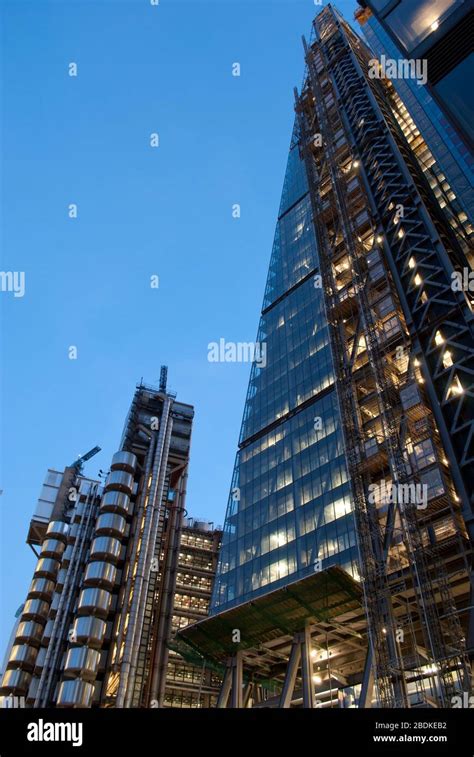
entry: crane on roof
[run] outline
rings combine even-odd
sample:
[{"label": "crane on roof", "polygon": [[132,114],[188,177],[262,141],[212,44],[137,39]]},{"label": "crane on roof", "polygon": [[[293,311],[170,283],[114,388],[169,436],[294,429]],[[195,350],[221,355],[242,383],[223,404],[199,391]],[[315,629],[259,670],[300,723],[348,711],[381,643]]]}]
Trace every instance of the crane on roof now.
[{"label": "crane on roof", "polygon": [[81,456],[75,461],[74,461],[70,467],[76,468],[79,473],[83,470],[84,463],[101,451],[101,449],[99,446],[95,446],[95,447],[88,451],[88,452]]}]

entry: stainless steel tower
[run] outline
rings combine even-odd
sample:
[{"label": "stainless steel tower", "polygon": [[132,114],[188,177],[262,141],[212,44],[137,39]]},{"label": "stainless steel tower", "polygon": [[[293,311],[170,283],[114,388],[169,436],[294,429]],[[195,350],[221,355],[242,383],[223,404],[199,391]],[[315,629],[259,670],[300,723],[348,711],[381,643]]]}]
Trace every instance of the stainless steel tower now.
[{"label": "stainless steel tower", "polygon": [[193,415],[193,407],[177,401],[175,394],[167,390],[163,374],[159,388],[142,384],[137,387],[125,426],[119,451],[113,456],[105,484],[84,478],[79,463],[61,473],[49,471],[38,508],[30,527],[28,542],[41,545],[41,551],[0,689],[1,695],[25,696],[27,706],[87,707],[92,706],[127,707],[146,705],[158,698],[166,646],[171,632],[175,574],[168,567],[170,557],[179,547],[185,503],[187,473]]}]

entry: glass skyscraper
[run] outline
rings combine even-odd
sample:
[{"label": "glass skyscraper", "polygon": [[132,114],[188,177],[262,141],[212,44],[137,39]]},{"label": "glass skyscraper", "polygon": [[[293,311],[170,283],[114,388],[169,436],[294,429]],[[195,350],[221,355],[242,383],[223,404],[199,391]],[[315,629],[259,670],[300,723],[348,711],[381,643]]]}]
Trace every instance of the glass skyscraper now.
[{"label": "glass skyscraper", "polygon": [[217,707],[243,706],[242,683],[245,670],[274,707],[315,706],[315,695],[329,706],[356,702],[358,707],[452,706],[458,696],[471,690],[469,654],[474,650],[471,558],[474,518],[472,503],[474,332],[469,290],[456,290],[452,283],[471,271],[471,224],[462,203],[469,203],[467,161],[446,154],[451,137],[442,131],[440,112],[433,120],[439,139],[420,120],[435,104],[413,96],[409,108],[404,100],[414,91],[399,89],[384,72],[380,62],[336,10],[327,4],[314,20],[310,40],[304,42],[305,72],[301,92],[295,91],[296,114],[257,339],[265,347],[266,363],[252,365],[211,608],[211,617],[185,629],[179,636],[192,648],[226,668]]},{"label": "glass skyscraper", "polygon": [[212,604],[213,613],[228,608],[331,565],[338,564],[355,576],[356,570],[356,543],[349,482],[345,463],[340,417],[335,397],[334,374],[312,213],[304,164],[301,159],[297,128],[292,135],[257,339],[267,345],[267,367],[252,366],[226,517],[222,548]]}]

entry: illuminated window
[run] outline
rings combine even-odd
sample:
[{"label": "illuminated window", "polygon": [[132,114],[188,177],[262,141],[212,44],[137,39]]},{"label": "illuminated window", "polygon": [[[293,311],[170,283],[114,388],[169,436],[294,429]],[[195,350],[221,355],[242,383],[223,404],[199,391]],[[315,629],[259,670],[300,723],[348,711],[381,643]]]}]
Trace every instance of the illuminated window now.
[{"label": "illuminated window", "polygon": [[401,330],[400,327],[400,323],[397,316],[393,316],[383,323],[383,327],[385,334],[386,338],[389,338]]},{"label": "illuminated window", "polygon": [[440,471],[437,468],[432,470],[428,471],[420,476],[420,480],[422,484],[428,486],[428,498],[429,500],[441,495],[444,494],[445,490]]},{"label": "illuminated window", "polygon": [[413,445],[413,454],[414,460],[418,468],[422,468],[427,466],[436,462],[436,458],[432,442],[429,438]]},{"label": "illuminated window", "polygon": [[444,368],[447,368],[453,365],[452,355],[450,351],[449,350],[445,350],[442,360]]},{"label": "illuminated window", "polygon": [[443,336],[439,330],[437,330],[435,336],[435,344],[438,346],[444,344],[445,340]]},{"label": "illuminated window", "polygon": [[450,387],[448,391],[448,397],[454,396],[458,396],[464,392],[464,389],[458,377],[459,376],[455,376]]}]

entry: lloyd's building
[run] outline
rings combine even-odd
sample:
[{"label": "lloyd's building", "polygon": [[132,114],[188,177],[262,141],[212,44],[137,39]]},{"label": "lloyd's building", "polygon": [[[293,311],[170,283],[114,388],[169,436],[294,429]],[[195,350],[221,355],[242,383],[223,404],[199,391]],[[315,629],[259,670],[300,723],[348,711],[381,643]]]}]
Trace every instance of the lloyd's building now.
[{"label": "lloyd's building", "polygon": [[331,5],[316,16],[309,41],[304,41],[305,71],[302,88],[295,92],[295,120],[257,339],[266,345],[266,364],[252,367],[228,506],[210,617],[180,632],[183,650],[221,668],[223,677],[218,707],[454,707],[471,688],[472,620],[471,584],[474,338],[473,313],[469,292],[452,288],[453,275],[470,269],[472,225],[458,210],[455,196],[391,81],[373,75],[373,54]]}]

